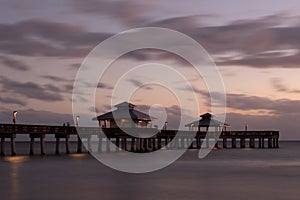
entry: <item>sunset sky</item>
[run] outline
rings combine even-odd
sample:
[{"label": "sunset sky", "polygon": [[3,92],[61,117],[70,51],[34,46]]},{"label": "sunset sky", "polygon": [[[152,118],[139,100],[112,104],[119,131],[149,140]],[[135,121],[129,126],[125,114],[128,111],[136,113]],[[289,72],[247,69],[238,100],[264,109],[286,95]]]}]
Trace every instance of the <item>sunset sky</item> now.
[{"label": "sunset sky", "polygon": [[[265,0],[255,1],[233,0],[200,0],[184,1],[178,0],[168,1],[152,0],[154,1],[56,0],[47,1],[39,0],[20,1],[12,0],[1,0],[0,15],[0,123],[12,123],[12,110],[18,110],[18,123],[59,124],[72,121],[72,94],[74,79],[82,61],[95,46],[105,39],[119,32],[138,27],[162,27],[177,30],[189,36],[201,44],[214,60],[222,76],[227,95],[227,121],[231,126],[231,130],[242,130],[247,123],[250,130],[281,130],[281,139],[299,140],[300,104],[300,2],[295,0]],[[191,66],[177,57],[161,51],[143,51],[124,56],[112,64],[111,73],[100,84],[96,94],[100,95],[95,108],[101,114],[109,110],[110,92],[118,78],[117,74],[123,66],[134,66],[156,61],[171,66],[188,75],[200,102],[201,113],[192,117],[196,119],[204,112],[209,111],[207,104],[207,89],[198,76],[193,77],[193,71]],[[178,113],[178,104],[175,97],[164,97],[167,91],[154,85],[149,85],[141,88],[132,98],[133,103],[138,105],[137,109],[145,110],[146,105],[163,104],[168,112],[170,127],[175,127],[176,120],[172,120]],[[128,83],[139,86],[143,76],[135,79],[127,79]]]}]

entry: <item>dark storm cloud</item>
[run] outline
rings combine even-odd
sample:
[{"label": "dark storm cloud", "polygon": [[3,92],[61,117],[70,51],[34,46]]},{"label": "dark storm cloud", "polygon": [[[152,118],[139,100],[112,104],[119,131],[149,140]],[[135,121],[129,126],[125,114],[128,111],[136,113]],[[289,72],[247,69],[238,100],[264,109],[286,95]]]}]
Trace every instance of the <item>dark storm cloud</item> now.
[{"label": "dark storm cloud", "polygon": [[0,50],[4,53],[28,56],[38,56],[61,57],[78,57],[84,56],[95,46],[111,35],[107,33],[100,33],[86,32],[83,28],[64,23],[53,22],[45,20],[28,20],[26,21],[22,21],[15,24],[0,24]]},{"label": "dark storm cloud", "polygon": [[9,68],[21,71],[27,71],[29,70],[29,66],[26,64],[22,62],[7,56],[0,56],[0,59],[3,65]]},{"label": "dark storm cloud", "polygon": [[44,85],[40,85],[36,83],[32,82],[27,82],[23,83],[6,78],[7,77],[0,76],[0,83],[2,86],[2,91],[9,92],[18,95],[22,95],[23,97],[45,101],[62,101],[63,99],[62,95],[60,94],[61,90],[57,87],[53,85],[48,84]]}]

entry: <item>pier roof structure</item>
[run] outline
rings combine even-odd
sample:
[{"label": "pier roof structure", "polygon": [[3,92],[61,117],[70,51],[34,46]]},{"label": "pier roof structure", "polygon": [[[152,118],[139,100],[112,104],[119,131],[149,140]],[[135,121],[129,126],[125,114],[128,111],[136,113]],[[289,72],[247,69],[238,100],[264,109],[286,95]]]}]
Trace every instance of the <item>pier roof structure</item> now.
[{"label": "pier roof structure", "polygon": [[210,113],[207,113],[200,115],[201,119],[199,120],[194,121],[185,125],[185,127],[190,127],[188,128],[193,129],[197,128],[200,132],[200,128],[202,127],[205,127],[207,129],[210,127],[221,128],[225,128],[230,126],[229,124],[220,122],[220,121],[213,119],[213,115]]},{"label": "pier roof structure", "polygon": [[137,106],[128,102],[123,102],[121,103],[114,106],[114,107],[118,108],[117,109],[107,113],[100,115],[93,119],[94,120],[98,120],[101,127],[106,127],[104,128],[111,127],[109,128],[117,127],[117,124],[127,127],[140,126],[144,127],[151,123],[151,116],[145,113],[139,111],[134,108]]}]

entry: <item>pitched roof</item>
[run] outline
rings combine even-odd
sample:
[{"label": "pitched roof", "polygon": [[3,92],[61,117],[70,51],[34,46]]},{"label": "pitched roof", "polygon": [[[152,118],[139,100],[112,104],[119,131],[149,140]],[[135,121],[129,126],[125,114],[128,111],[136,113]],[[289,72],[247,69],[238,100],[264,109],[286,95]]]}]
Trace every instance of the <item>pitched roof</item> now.
[{"label": "pitched roof", "polygon": [[229,126],[229,124],[223,123],[219,121],[212,118],[213,116],[213,115],[209,113],[204,113],[206,114],[200,115],[201,119],[199,120],[197,120],[185,125],[185,127],[189,127],[193,125],[195,127],[199,127],[197,126],[204,127],[210,126],[214,127],[225,126]]},{"label": "pitched roof", "polygon": [[120,108],[133,108],[137,106],[128,102],[124,101],[124,102],[118,104],[113,107]]},{"label": "pitched roof", "polygon": [[[117,109],[113,111],[100,115],[95,118],[92,119],[95,120],[110,120],[114,119],[115,120],[124,119],[128,119],[129,117],[129,115],[132,120],[134,120],[151,121],[151,118],[154,118],[149,115],[141,112],[134,109],[135,105],[132,104],[127,102],[123,102],[123,103],[118,104],[114,107],[117,107]],[[128,109],[123,109],[126,108]]]}]

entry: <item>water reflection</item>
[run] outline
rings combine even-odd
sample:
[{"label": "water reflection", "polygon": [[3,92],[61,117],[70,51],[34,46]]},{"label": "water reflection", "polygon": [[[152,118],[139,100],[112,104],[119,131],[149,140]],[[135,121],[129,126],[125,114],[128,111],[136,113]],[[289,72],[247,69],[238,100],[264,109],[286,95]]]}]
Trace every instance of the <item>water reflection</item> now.
[{"label": "water reflection", "polygon": [[12,157],[6,157],[2,159],[5,161],[11,163],[10,168],[11,169],[10,172],[9,177],[10,175],[11,191],[11,200],[19,200],[20,198],[20,170],[21,166],[24,162],[28,160],[28,157],[24,156],[16,156]]}]

